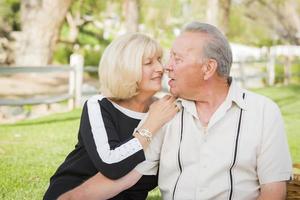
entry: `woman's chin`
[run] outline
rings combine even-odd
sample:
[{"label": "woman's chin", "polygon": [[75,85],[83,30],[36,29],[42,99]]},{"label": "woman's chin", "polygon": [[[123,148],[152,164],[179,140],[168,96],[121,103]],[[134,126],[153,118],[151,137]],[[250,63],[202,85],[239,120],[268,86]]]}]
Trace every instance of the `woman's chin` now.
[{"label": "woman's chin", "polygon": [[162,90],[162,86],[161,85],[159,86],[155,89],[155,92],[160,92]]},{"label": "woman's chin", "polygon": [[162,90],[162,86],[160,85],[156,85],[158,86],[147,87],[149,88],[144,88],[144,90],[140,90],[146,92],[153,93],[153,95],[156,93],[161,91]]}]

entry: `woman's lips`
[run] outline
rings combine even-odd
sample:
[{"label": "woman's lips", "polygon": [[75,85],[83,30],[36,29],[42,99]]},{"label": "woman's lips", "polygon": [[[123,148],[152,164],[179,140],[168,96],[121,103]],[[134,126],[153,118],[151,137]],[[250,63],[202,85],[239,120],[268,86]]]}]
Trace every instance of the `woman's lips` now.
[{"label": "woman's lips", "polygon": [[162,79],[161,75],[160,77],[156,77],[150,79],[152,80],[161,80]]}]

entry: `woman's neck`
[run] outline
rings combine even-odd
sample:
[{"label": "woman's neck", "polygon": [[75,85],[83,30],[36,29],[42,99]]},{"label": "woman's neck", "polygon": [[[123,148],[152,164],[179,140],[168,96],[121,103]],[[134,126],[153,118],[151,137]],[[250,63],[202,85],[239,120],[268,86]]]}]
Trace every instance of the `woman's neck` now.
[{"label": "woman's neck", "polygon": [[142,112],[144,113],[148,111],[149,109],[149,107],[153,101],[153,96],[151,95],[152,96],[146,95],[148,96],[144,95],[139,94],[139,95],[133,97],[129,99],[124,100],[120,100],[114,101],[116,103],[121,106],[131,110],[134,111],[138,112]]}]

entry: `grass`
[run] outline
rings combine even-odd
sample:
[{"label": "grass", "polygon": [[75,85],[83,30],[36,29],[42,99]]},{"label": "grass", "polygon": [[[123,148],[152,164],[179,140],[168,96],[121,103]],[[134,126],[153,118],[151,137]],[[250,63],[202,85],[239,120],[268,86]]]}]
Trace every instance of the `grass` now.
[{"label": "grass", "polygon": [[[50,177],[69,152],[73,149],[77,139],[77,133],[79,124],[79,120],[81,109],[66,113],[53,115],[34,120],[29,120],[9,125],[0,125],[0,199],[7,200],[18,199],[41,199],[43,194],[47,187]],[[300,86],[294,86],[285,87],[276,87],[260,89],[255,91],[270,97],[277,102],[281,109],[285,121],[289,144],[292,156],[294,162],[300,163]],[[159,191],[155,190],[150,193],[149,200],[155,200],[160,199]]]},{"label": "grass", "polygon": [[72,112],[64,114],[58,114],[36,120],[27,121],[12,125],[1,125],[0,130],[0,199],[41,199],[44,191],[46,190],[49,178],[57,167],[64,159],[66,155],[74,146],[77,137],[76,135],[79,121],[80,109]]}]

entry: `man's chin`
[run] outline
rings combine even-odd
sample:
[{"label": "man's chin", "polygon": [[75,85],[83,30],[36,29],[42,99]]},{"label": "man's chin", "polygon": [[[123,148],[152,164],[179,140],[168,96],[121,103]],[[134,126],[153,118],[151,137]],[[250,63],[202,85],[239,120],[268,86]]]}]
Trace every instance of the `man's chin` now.
[{"label": "man's chin", "polygon": [[170,88],[169,93],[170,91],[171,95],[177,98],[179,97],[179,94],[175,91],[173,90],[175,89]]}]

